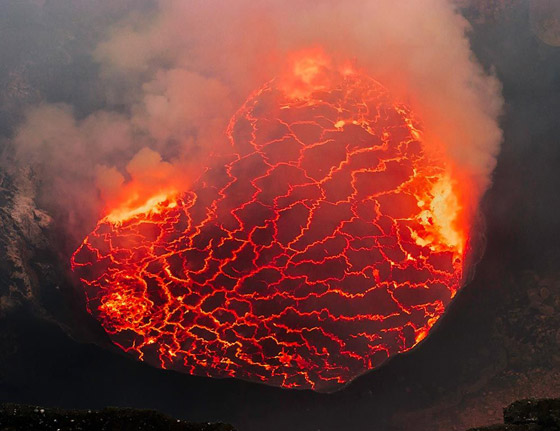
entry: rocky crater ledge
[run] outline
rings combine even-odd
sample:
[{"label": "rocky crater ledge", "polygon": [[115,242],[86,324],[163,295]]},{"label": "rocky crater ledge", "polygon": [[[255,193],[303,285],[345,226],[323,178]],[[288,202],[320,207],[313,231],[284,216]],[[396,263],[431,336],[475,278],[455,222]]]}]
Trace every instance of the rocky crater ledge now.
[{"label": "rocky crater ledge", "polygon": [[514,402],[504,409],[504,424],[490,426],[470,429],[469,431],[560,431],[560,399],[528,399]]},{"label": "rocky crater ledge", "polygon": [[139,410],[123,408],[108,408],[101,410],[66,410],[14,404],[1,404],[0,409],[0,431],[94,431],[236,431],[232,426],[218,423],[188,423],[181,420],[171,418],[155,411],[147,410]]}]

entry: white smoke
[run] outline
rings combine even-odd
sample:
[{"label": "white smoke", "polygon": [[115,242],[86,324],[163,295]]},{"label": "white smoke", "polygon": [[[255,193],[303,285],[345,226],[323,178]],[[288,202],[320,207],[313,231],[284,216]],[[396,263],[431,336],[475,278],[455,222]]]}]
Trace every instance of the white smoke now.
[{"label": "white smoke", "polygon": [[329,0],[238,0],[234,2],[225,0],[159,0],[156,12],[131,12],[127,18],[107,31],[107,36],[91,54],[100,65],[107,109],[76,120],[71,107],[63,105],[42,105],[32,108],[14,138],[19,163],[33,166],[44,179],[47,198],[62,208],[77,227],[95,220],[113,197],[133,179],[152,185],[183,174],[185,189],[197,171],[197,161],[226,143],[224,132],[230,117],[250,92],[278,74],[287,55],[293,51],[319,45],[332,57],[352,60],[381,82],[398,98],[420,113],[427,142],[447,157],[473,187],[471,199],[474,207],[489,184],[501,141],[501,133],[497,121],[502,105],[499,82],[479,65],[470,49],[468,38],[469,25],[449,0],[357,0],[345,2]]}]

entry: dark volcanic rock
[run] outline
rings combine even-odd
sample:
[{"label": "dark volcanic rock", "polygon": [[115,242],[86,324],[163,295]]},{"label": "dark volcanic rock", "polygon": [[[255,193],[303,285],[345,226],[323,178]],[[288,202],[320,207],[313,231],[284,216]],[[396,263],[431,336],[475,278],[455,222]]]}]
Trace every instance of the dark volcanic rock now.
[{"label": "dark volcanic rock", "polygon": [[232,426],[224,424],[194,424],[171,418],[155,411],[117,408],[107,408],[99,411],[91,410],[64,410],[12,404],[5,404],[0,407],[0,431],[94,431],[235,431]]},{"label": "dark volcanic rock", "polygon": [[504,420],[505,424],[471,429],[470,431],[560,431],[560,399],[528,399],[514,402],[504,409]]},{"label": "dark volcanic rock", "polygon": [[504,420],[506,424],[522,424],[533,423],[545,426],[555,426],[560,430],[560,399],[550,399],[530,400],[526,400],[516,401],[504,409]]},{"label": "dark volcanic rock", "polygon": [[495,425],[486,427],[479,428],[475,428],[468,431],[540,431],[543,430],[536,425],[532,424],[521,424],[517,425],[509,424],[505,425],[504,423],[499,425]]}]

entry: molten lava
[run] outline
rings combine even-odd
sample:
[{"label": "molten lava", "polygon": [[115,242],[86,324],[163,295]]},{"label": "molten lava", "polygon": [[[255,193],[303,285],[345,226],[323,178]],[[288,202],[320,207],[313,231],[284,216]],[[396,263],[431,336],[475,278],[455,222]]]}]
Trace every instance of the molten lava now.
[{"label": "molten lava", "polygon": [[210,160],[204,174],[185,193],[154,196],[138,207],[115,211],[103,218],[72,256],[72,266],[84,284],[90,313],[99,320],[115,344],[142,360],[161,367],[212,377],[234,377],[286,387],[327,391],[342,385],[400,352],[408,351],[426,336],[461,286],[469,231],[456,180],[445,160],[428,153],[418,125],[408,107],[395,103],[380,84],[352,68],[336,69],[325,63],[308,59],[295,65],[288,77],[271,81],[252,95],[233,118],[227,132],[232,144],[231,154]]}]

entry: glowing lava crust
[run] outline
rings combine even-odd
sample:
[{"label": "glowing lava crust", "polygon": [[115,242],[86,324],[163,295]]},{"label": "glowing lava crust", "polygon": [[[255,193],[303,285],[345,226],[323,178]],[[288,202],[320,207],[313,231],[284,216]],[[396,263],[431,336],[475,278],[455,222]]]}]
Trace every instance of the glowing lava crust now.
[{"label": "glowing lava crust", "polygon": [[272,81],[251,96],[230,123],[231,154],[210,160],[207,170],[187,192],[159,196],[137,210],[105,216],[72,256],[72,266],[84,284],[90,313],[99,320],[115,344],[140,359],[160,367],[213,377],[234,377],[285,387],[331,391],[400,352],[409,351],[428,334],[462,284],[468,228],[460,225],[462,206],[447,163],[427,154],[421,133],[408,107],[392,102],[383,86],[359,72],[328,71],[328,77],[319,81],[300,73],[300,86],[279,80]]}]

